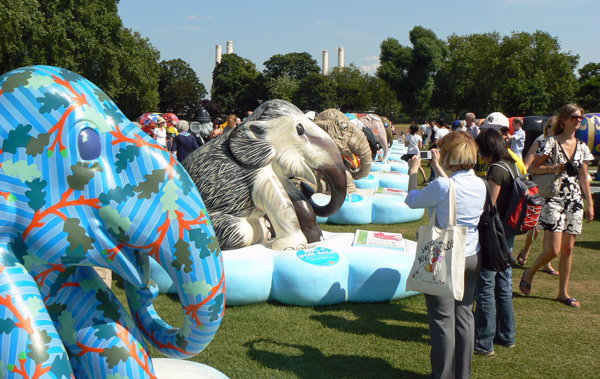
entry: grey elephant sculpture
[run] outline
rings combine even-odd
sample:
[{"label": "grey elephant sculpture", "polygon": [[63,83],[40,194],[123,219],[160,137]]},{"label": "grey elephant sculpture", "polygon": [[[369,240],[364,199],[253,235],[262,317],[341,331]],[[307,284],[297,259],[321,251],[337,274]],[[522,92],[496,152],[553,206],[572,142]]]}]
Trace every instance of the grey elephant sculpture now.
[{"label": "grey elephant sculpture", "polygon": [[[356,187],[353,181],[366,177],[369,173],[373,159],[372,151],[365,133],[361,127],[352,123],[346,115],[337,109],[327,109],[319,114],[314,120],[315,124],[322,128],[333,140],[337,146],[346,168],[347,184],[347,192],[351,193],[356,191]],[[324,192],[318,185],[317,192]]]},{"label": "grey elephant sculpture", "polygon": [[[289,250],[305,248],[308,243],[322,239],[322,234],[316,223],[316,215],[326,217],[336,212],[343,204],[346,194],[346,177],[344,165],[334,141],[291,103],[281,100],[269,100],[260,106],[239,126],[209,142],[186,158],[184,166],[201,193],[222,249],[238,248],[262,242],[266,238],[260,221],[266,218],[274,235],[272,248],[278,250]],[[289,178],[303,178],[316,185],[313,170],[321,173],[331,189],[331,198],[328,204],[319,206],[311,198],[311,189],[303,182],[299,189]]]},{"label": "grey elephant sculpture", "polygon": [[386,161],[388,154],[388,145],[386,129],[381,119],[378,115],[374,114],[366,114],[359,118],[360,122],[361,122],[366,126],[371,129],[379,146],[383,149],[383,156],[378,159],[381,161]]}]

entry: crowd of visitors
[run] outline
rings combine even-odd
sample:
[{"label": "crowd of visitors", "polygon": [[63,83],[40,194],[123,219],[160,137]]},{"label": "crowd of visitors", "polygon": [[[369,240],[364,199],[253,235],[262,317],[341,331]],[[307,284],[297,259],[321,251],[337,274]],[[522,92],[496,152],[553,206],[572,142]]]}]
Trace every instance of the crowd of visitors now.
[{"label": "crowd of visitors", "polygon": [[[486,186],[482,178],[487,181],[491,202],[498,210],[500,218],[504,218],[511,198],[515,179],[525,173],[540,174],[555,173],[559,189],[554,197],[545,197],[537,227],[529,231],[525,239],[525,244],[516,258],[516,264],[523,267],[527,264],[532,244],[543,230],[543,249],[532,265],[524,271],[518,288],[525,296],[531,293],[534,276],[539,270],[559,277],[557,300],[570,307],[581,307],[580,303],[568,292],[573,252],[576,236],[581,233],[584,219],[593,220],[594,214],[587,164],[593,159],[588,146],[574,137],[583,119],[583,109],[575,104],[567,104],[543,126],[543,134],[535,140],[523,158],[526,134],[523,128],[523,119],[517,117],[512,120],[513,134],[509,133],[509,119],[497,111],[489,115],[478,125],[474,113],[466,113],[464,121],[455,122],[453,132],[442,117],[420,125],[412,123],[407,134],[401,133],[398,138],[408,149],[403,158],[409,165],[409,187],[405,202],[410,208],[428,208],[431,214],[435,211],[437,228],[446,228],[451,217],[456,217],[456,225],[468,227],[464,276],[464,295],[461,300],[425,294],[431,338],[431,362],[433,378],[470,378],[473,354],[488,356],[495,354],[495,345],[511,348],[516,345],[516,325],[513,304],[512,267],[502,271],[492,271],[482,268],[482,258],[487,253],[480,248],[478,226],[486,197]],[[242,122],[235,114],[230,114],[225,122],[212,124],[204,136],[199,133],[190,133],[190,124],[184,120],[177,122],[177,133],[167,133],[165,118],[159,116],[151,135],[162,146],[168,149],[182,161],[202,144],[234,128]],[[419,153],[424,148],[431,149],[430,178],[426,177]],[[456,215],[449,214],[449,198],[450,182],[455,191]],[[515,242],[515,235],[506,234],[506,240],[511,251]],[[559,256],[558,271],[549,263]],[[418,172],[422,174],[424,187],[419,189]],[[389,121],[389,131],[395,133]],[[583,206],[587,198],[587,209]]]},{"label": "crowd of visitors", "polygon": [[[230,114],[227,118],[225,122],[211,122],[207,110],[201,107],[196,111],[196,115],[192,124],[201,124],[209,128],[207,131],[205,127],[197,126],[196,130],[191,129],[190,121],[182,120],[178,120],[174,114],[170,113],[164,114],[165,117],[159,115],[151,122],[145,123],[135,122],[141,129],[157,141],[159,145],[170,151],[181,163],[191,153],[205,143],[234,128],[242,122],[235,114]],[[252,111],[248,111],[245,118],[252,114]]]},{"label": "crowd of visitors", "polygon": [[[512,348],[517,344],[515,318],[513,307],[512,268],[501,271],[490,271],[481,267],[481,257],[487,253],[479,248],[477,225],[482,212],[486,189],[477,175],[487,178],[491,201],[497,207],[500,218],[504,217],[512,192],[515,178],[525,173],[540,174],[555,173],[559,188],[556,195],[544,199],[538,225],[526,235],[525,245],[517,257],[516,264],[525,267],[533,240],[543,231],[543,250],[531,266],[524,271],[518,288],[525,296],[530,294],[534,277],[539,270],[559,277],[557,301],[575,308],[582,306],[568,291],[573,251],[576,236],[581,233],[584,219],[594,220],[594,210],[587,165],[593,158],[587,145],[574,137],[583,119],[583,109],[575,104],[566,104],[545,124],[543,135],[534,141],[523,161],[522,156],[525,145],[525,135],[522,118],[513,118],[513,134],[508,133],[510,120],[498,112],[491,113],[482,124],[477,125],[474,113],[467,113],[464,126],[457,122],[455,131],[449,132],[443,120],[431,121],[417,129],[415,138],[412,126],[405,142],[409,149],[409,191],[405,202],[412,208],[429,208],[431,215],[435,208],[437,227],[446,228],[448,224],[448,182],[453,179],[456,193],[456,225],[469,227],[464,276],[464,295],[461,301],[448,297],[425,295],[430,327],[432,378],[469,378],[471,374],[471,362],[473,353],[487,356],[495,354],[494,345]],[[430,183],[422,189],[418,189],[417,180],[421,165],[420,155],[414,151],[420,138],[427,140],[432,151]],[[506,240],[512,252],[516,236],[507,233]],[[559,256],[558,271],[549,262]],[[477,173],[472,169],[478,164]],[[584,208],[584,197],[588,207]]]}]

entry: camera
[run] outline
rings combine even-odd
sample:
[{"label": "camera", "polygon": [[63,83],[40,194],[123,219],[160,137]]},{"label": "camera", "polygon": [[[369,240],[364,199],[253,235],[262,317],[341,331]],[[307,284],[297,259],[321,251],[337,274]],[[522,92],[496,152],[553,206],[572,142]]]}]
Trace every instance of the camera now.
[{"label": "camera", "polygon": [[431,159],[432,157],[431,151],[419,151],[420,159]]},{"label": "camera", "polygon": [[579,168],[571,161],[567,161],[565,164],[565,170],[570,177],[577,177],[579,174]]}]

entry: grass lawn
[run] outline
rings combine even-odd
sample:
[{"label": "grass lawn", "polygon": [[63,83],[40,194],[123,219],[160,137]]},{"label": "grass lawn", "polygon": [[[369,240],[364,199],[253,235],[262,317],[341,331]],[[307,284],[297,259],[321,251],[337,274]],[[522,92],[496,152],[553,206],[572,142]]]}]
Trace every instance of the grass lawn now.
[{"label": "grass lawn", "polygon": [[[383,303],[349,303],[320,307],[301,307],[270,303],[231,307],[227,307],[222,324],[214,339],[202,353],[191,359],[215,368],[232,378],[426,378],[430,371],[429,352],[430,342],[424,297],[420,295],[401,300]],[[584,224],[583,233],[577,238],[571,277],[570,293],[581,302],[582,307],[578,309],[568,307],[554,300],[558,289],[558,278],[540,272],[535,276],[530,297],[521,296],[517,286],[524,269],[518,268],[513,271],[514,302],[517,329],[516,347],[512,349],[497,347],[495,356],[489,357],[475,356],[473,362],[473,378],[600,378],[600,221]],[[173,325],[181,325],[181,306],[175,296],[160,295],[156,302],[156,308],[165,320]],[[421,221],[411,223],[390,225],[361,225],[362,229],[401,232],[406,238],[413,239],[418,226],[428,222],[427,213]],[[323,229],[334,232],[353,232],[357,226],[322,225]],[[528,266],[540,252],[542,237],[533,246]],[[119,281],[115,279],[113,288],[123,302],[126,302]],[[524,243],[524,236],[518,236],[514,251],[519,252]],[[152,356],[159,357],[163,355],[152,349]]]}]

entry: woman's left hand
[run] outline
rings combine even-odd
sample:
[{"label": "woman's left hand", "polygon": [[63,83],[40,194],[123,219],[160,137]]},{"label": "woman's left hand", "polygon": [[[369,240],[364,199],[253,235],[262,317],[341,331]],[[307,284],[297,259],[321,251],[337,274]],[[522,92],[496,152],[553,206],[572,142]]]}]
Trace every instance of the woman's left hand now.
[{"label": "woman's left hand", "polygon": [[586,213],[588,221],[588,223],[594,220],[594,208],[593,203],[589,203],[587,209]]}]

